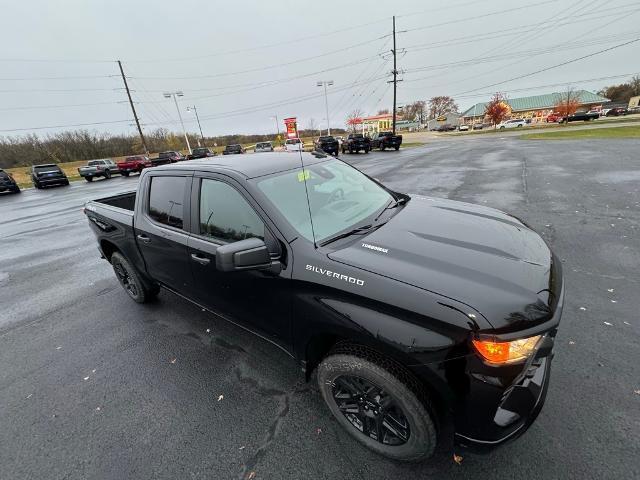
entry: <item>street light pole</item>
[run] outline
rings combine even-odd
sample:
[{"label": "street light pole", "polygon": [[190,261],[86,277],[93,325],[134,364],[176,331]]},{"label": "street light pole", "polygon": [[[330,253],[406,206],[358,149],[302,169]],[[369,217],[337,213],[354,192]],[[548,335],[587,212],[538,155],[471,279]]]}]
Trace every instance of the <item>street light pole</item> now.
[{"label": "street light pole", "polygon": [[277,135],[279,139],[280,136],[280,134],[279,125],[278,116],[276,115],[270,117],[271,119],[275,119],[277,131]]},{"label": "street light pole", "polygon": [[174,92],[166,92],[162,95],[166,98],[170,98],[173,97],[178,114],[179,118],[183,131],[184,136],[189,154],[192,154],[192,150],[189,142],[186,130],[181,113],[177,100],[177,97],[185,96],[182,91],[176,91]]},{"label": "street light pole", "polygon": [[[204,147],[205,141],[203,133],[198,114],[196,106],[194,105],[195,106],[187,107],[187,111],[190,111],[190,109],[193,109],[194,112],[196,117],[199,128],[201,134],[202,144]],[[200,147],[200,142],[198,142],[199,144]]]},{"label": "street light pole", "polygon": [[333,84],[333,80],[328,80],[330,81],[317,81],[317,86],[324,86],[325,100],[326,115],[327,123],[327,135],[329,136],[331,135],[330,128],[329,114],[328,103],[327,86],[332,86]]}]

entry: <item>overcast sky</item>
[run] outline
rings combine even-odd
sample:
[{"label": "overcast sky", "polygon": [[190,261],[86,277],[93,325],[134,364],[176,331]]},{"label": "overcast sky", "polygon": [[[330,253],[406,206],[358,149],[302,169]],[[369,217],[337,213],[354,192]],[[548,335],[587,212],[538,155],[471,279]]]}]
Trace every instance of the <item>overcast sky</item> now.
[{"label": "overcast sky", "polygon": [[[197,106],[205,135],[237,133],[270,133],[276,131],[274,116],[281,118],[297,115],[300,127],[308,127],[311,118],[326,128],[324,96],[317,80],[334,80],[328,96],[331,125],[342,127],[349,112],[357,108],[367,115],[392,106],[392,90],[389,81],[392,15],[397,15],[398,64],[403,82],[398,84],[398,104],[439,95],[452,95],[462,110],[500,90],[512,98],[564,90],[568,85],[594,91],[605,85],[625,81],[628,74],[640,72],[638,61],[639,42],[524,78],[514,78],[640,38],[640,4],[635,0],[540,0],[526,2],[462,0],[441,1],[409,0],[395,2],[293,1],[284,0],[244,1],[72,0],[1,0],[3,40],[0,52],[0,135],[40,134],[73,128],[62,126],[106,122],[99,125],[76,127],[109,132],[136,132],[115,59],[122,60],[144,129],[167,128],[180,131],[175,104],[163,97],[162,91],[183,90],[180,106],[188,131],[197,132],[194,115],[186,111],[188,104]],[[34,127],[61,126],[53,130]]]}]

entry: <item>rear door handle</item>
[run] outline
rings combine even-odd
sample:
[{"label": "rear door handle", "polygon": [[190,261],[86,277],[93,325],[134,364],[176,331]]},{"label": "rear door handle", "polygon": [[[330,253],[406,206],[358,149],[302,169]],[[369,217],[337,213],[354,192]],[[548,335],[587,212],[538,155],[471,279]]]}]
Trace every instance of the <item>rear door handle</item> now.
[{"label": "rear door handle", "polygon": [[139,234],[141,235],[137,235],[138,240],[139,240],[144,243],[150,243],[151,239],[145,235]]},{"label": "rear door handle", "polygon": [[203,257],[198,254],[193,253],[191,256],[192,260],[202,265],[207,265],[209,264],[211,260],[209,258]]}]

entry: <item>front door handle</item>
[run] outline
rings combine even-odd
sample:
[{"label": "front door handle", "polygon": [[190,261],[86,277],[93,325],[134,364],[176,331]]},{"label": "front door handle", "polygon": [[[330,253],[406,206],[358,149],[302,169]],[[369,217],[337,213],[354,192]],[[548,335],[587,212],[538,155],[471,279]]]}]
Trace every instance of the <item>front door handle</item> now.
[{"label": "front door handle", "polygon": [[191,255],[192,260],[202,265],[207,265],[209,264],[211,260],[209,258],[203,257],[198,254],[194,254],[196,253],[192,254]]},{"label": "front door handle", "polygon": [[151,239],[145,235],[140,234],[138,235],[137,236],[138,240],[139,240],[144,243],[150,243]]}]

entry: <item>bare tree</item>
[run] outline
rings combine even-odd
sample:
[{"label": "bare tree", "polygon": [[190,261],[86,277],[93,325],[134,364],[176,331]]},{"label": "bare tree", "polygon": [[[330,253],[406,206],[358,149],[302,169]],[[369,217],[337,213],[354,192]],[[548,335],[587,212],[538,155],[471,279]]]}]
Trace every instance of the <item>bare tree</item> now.
[{"label": "bare tree", "polygon": [[363,114],[360,109],[354,109],[348,116],[346,120],[346,124],[347,128],[351,133],[355,133],[357,129],[357,125],[362,124],[362,118]]},{"label": "bare tree", "polygon": [[433,97],[429,100],[429,117],[432,119],[450,112],[458,112],[458,107],[453,98],[448,96],[437,96]]},{"label": "bare tree", "polygon": [[404,108],[405,118],[423,123],[426,119],[426,102],[422,100],[417,100],[412,103],[405,106]]}]

